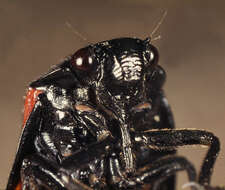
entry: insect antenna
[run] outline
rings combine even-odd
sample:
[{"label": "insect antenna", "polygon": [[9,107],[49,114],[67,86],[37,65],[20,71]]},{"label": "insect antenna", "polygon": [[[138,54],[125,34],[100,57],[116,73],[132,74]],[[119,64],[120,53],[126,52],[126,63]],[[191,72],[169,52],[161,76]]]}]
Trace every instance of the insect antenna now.
[{"label": "insect antenna", "polygon": [[150,35],[150,37],[151,41],[155,41],[161,39],[161,35],[157,36],[158,37],[153,38],[153,35],[156,33],[160,26],[163,22],[167,14],[167,10],[166,12],[165,10],[161,18],[157,24],[154,28]]},{"label": "insect antenna", "polygon": [[163,15],[160,20],[157,24],[153,30],[150,35],[151,38],[157,30],[158,30],[160,26],[163,22],[167,14],[167,11],[164,11]]},{"label": "insect antenna", "polygon": [[153,38],[153,39],[150,40],[152,41],[156,41],[161,39],[161,35],[157,35],[159,36]]},{"label": "insect antenna", "polygon": [[87,38],[85,37],[74,28],[70,23],[71,22],[66,21],[65,24],[74,34],[84,41],[87,41]]}]

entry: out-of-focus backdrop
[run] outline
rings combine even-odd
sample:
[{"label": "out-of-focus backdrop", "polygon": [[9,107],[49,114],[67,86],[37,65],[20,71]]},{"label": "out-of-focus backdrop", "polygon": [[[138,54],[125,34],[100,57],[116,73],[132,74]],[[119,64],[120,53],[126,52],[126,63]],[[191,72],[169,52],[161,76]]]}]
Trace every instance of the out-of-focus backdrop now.
[{"label": "out-of-focus backdrop", "polygon": [[[193,128],[204,129],[214,132],[221,140],[222,149],[216,164],[212,180],[213,185],[225,184],[225,65],[225,5],[224,1],[191,0],[187,1],[173,0],[169,1],[161,0],[127,0],[121,1],[111,0],[81,1],[69,0],[65,1],[49,0],[43,1],[25,0],[21,1],[9,0],[0,0],[0,7],[0,106],[0,189],[4,189],[11,166],[13,162],[21,130],[23,101],[23,97],[30,81],[35,79],[55,64],[59,63],[61,59],[87,44],[109,39],[126,36],[144,38],[148,37],[162,16],[164,11],[168,10],[168,15],[158,31],[154,34],[155,38],[160,34],[163,38],[152,43],[159,48],[160,55],[160,63],[167,71],[167,82],[165,86],[166,93],[173,110],[177,128]],[[198,169],[207,149],[196,147],[181,148],[179,153],[188,157]],[[70,23],[75,29],[89,40],[83,42],[71,29],[66,26],[66,22]],[[183,173],[179,176],[178,189],[181,189],[181,185],[187,182],[187,176]]]}]

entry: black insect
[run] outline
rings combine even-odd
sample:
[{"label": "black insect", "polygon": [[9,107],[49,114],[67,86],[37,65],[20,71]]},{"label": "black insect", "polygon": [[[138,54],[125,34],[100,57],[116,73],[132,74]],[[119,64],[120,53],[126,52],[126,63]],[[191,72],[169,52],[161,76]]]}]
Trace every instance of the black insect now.
[{"label": "black insect", "polygon": [[[219,140],[211,133],[203,130],[191,129],[174,129],[174,123],[172,114],[162,89],[166,76],[165,71],[158,64],[158,51],[150,42],[149,38],[143,40],[135,38],[119,38],[87,46],[79,50],[70,57],[37,80],[31,83],[25,104],[24,126],[16,158],[8,181],[7,190],[14,190],[49,189],[60,190],[64,189],[71,190],[97,190],[128,189],[175,190],[175,172],[185,170],[188,175],[189,181],[194,182],[204,188],[213,189],[210,184],[213,166],[219,151]],[[195,144],[210,146],[199,175],[196,174],[195,169],[187,159],[176,154],[176,147]]]}]

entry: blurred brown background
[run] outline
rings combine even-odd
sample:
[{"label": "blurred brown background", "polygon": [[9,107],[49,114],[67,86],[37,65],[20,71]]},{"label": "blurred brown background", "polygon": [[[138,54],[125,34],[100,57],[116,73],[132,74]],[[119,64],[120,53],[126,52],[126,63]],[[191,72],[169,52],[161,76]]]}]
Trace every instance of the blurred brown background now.
[{"label": "blurred brown background", "polygon": [[[184,1],[178,0],[165,1],[161,0],[128,0],[124,1],[106,0],[93,1],[81,0],[53,1],[49,0],[45,1],[23,0],[19,1],[11,0],[6,1],[0,0],[0,88],[0,153],[1,157],[0,168],[0,188],[4,189],[12,162],[14,158],[19,137],[22,120],[23,95],[30,81],[36,78],[67,55],[88,44],[117,37],[127,36],[145,38],[149,35],[166,9],[168,14],[164,22],[155,35],[161,34],[163,39],[153,42],[158,47],[160,54],[160,64],[166,69],[168,78],[165,88],[170,103],[174,112],[177,128],[193,128],[206,129],[212,131],[221,139],[222,149],[216,164],[212,181],[213,185],[225,184],[225,94],[225,25],[224,21],[225,15],[225,1],[188,0]],[[180,154],[185,155],[199,168],[206,149],[190,147],[180,149]],[[65,24],[68,20],[75,29],[88,38],[88,42],[84,42],[78,37]],[[187,182],[187,177],[183,174],[179,182],[178,189],[181,189],[181,184]]]}]

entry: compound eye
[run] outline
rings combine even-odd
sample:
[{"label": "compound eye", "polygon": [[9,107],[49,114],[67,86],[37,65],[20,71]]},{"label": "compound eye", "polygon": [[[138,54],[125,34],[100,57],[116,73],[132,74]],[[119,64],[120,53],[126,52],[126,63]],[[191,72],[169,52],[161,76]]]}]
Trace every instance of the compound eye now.
[{"label": "compound eye", "polygon": [[149,46],[151,47],[147,50],[146,49],[145,55],[145,59],[146,59],[148,63],[153,64],[157,64],[158,60],[158,53],[157,49],[153,46]]},{"label": "compound eye", "polygon": [[154,60],[155,56],[153,52],[154,51],[149,51],[148,54],[148,58],[149,62],[152,62]]},{"label": "compound eye", "polygon": [[86,71],[90,71],[92,69],[94,62],[94,53],[92,53],[90,47],[85,47],[87,48],[83,48],[77,51],[72,57],[71,64],[73,67],[74,68],[80,70]]}]

